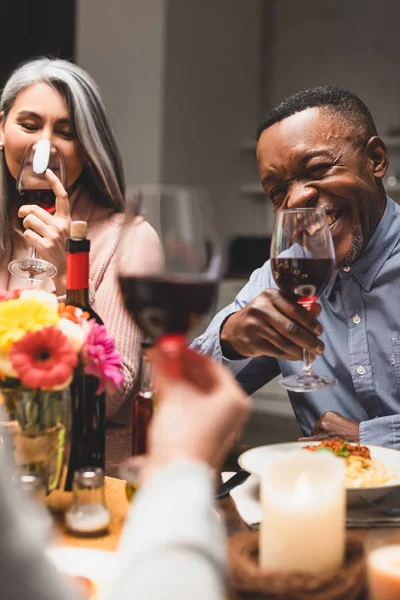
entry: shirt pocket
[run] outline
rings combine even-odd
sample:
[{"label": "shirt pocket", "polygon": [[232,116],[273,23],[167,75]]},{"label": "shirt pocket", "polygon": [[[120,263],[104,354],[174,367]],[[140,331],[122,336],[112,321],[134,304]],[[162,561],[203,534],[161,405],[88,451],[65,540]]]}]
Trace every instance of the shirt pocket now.
[{"label": "shirt pocket", "polygon": [[395,371],[396,378],[397,384],[400,389],[400,337],[392,337],[392,354],[391,361]]}]

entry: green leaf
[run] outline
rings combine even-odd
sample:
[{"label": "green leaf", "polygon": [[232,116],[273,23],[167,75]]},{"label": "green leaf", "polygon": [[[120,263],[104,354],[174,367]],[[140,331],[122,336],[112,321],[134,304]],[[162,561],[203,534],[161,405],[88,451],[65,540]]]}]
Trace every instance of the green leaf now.
[{"label": "green leaf", "polygon": [[346,441],[344,441],[344,442],[341,449],[337,452],[337,455],[340,456],[348,457],[349,455],[348,445]]}]

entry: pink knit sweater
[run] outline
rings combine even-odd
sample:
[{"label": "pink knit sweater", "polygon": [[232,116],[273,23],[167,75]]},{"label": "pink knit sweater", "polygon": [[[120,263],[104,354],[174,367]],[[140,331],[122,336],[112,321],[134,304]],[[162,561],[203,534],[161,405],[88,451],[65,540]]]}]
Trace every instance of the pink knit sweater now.
[{"label": "pink knit sweater", "polygon": [[[107,418],[120,423],[130,423],[131,401],[138,380],[141,334],[137,326],[124,308],[117,281],[117,251],[120,240],[123,217],[122,213],[114,213],[109,209],[95,204],[82,186],[70,197],[71,220],[83,220],[88,222],[88,237],[91,241],[90,264],[90,288],[89,293],[91,303],[104,322],[108,333],[113,336],[117,348],[124,358],[123,369],[125,380],[122,388],[106,398],[106,408]],[[143,222],[140,226],[135,228],[134,250],[129,263],[137,272],[146,273],[159,268],[159,242],[156,234],[147,223]],[[0,267],[0,289],[10,289],[24,287],[30,283],[9,275],[7,258]],[[12,259],[30,256],[31,250],[22,235],[17,236]],[[54,291],[54,282],[48,282],[46,289]]]}]

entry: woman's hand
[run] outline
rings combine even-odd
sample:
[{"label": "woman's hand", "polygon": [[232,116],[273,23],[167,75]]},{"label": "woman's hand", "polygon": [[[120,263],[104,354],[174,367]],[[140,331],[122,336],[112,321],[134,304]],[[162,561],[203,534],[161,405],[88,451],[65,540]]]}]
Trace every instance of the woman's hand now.
[{"label": "woman's hand", "polygon": [[66,250],[65,252],[66,240],[69,235],[71,219],[68,195],[59,178],[48,168],[46,171],[46,178],[50,183],[56,198],[55,203],[55,214],[51,215],[39,206],[35,205],[25,205],[21,206],[18,212],[18,216],[23,219],[24,235],[27,242],[36,249],[40,257],[52,263],[57,269],[57,274],[54,281],[58,295],[65,294],[66,280]]}]

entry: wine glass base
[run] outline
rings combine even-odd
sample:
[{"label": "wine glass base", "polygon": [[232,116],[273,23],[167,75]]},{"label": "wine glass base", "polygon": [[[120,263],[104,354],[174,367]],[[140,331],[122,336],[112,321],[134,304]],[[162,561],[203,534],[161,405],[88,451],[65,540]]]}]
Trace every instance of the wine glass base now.
[{"label": "wine glass base", "polygon": [[286,377],[279,382],[286,390],[296,392],[306,392],[330,389],[336,385],[336,380],[332,378],[317,375],[314,371],[303,371],[298,374]]},{"label": "wine glass base", "polygon": [[14,260],[8,265],[8,269],[11,274],[22,279],[28,279],[40,281],[51,279],[56,275],[57,271],[56,267],[49,262],[41,259],[31,258],[27,258],[22,260]]}]

